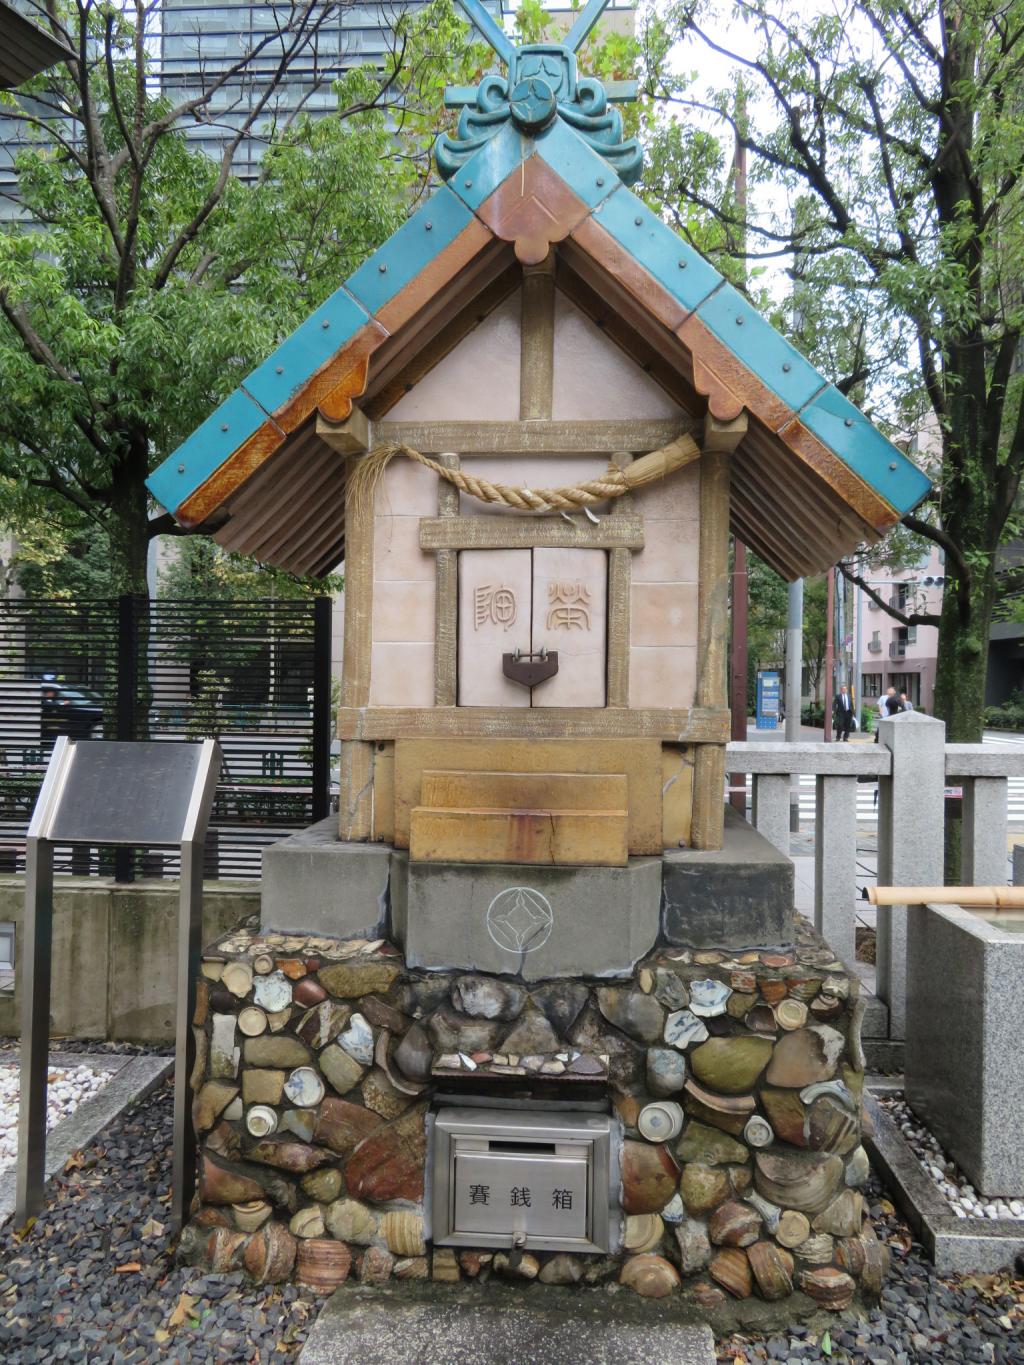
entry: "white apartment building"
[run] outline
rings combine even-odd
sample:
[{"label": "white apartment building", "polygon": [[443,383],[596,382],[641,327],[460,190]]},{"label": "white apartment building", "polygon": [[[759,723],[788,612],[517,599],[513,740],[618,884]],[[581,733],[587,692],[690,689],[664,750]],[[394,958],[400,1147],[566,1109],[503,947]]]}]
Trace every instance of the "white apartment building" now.
[{"label": "white apartment building", "polygon": [[[937,663],[938,629],[932,626],[903,626],[858,589],[859,602],[855,613],[856,627],[859,632],[862,676],[862,700],[866,706],[892,686],[899,692],[905,691],[915,707],[931,713]],[[880,597],[905,613],[938,613],[941,608],[945,572],[943,551],[932,545],[917,564],[901,570],[869,569],[862,575]]]}]

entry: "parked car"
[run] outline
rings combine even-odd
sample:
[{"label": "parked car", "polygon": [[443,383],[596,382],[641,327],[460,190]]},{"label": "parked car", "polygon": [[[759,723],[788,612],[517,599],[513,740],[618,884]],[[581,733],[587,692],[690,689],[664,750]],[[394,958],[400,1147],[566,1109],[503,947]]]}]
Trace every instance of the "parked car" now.
[{"label": "parked car", "polygon": [[44,679],[41,684],[41,737],[45,740],[52,740],[59,736],[83,739],[89,738],[103,720],[103,706],[99,696],[86,690],[73,688],[51,679]]}]

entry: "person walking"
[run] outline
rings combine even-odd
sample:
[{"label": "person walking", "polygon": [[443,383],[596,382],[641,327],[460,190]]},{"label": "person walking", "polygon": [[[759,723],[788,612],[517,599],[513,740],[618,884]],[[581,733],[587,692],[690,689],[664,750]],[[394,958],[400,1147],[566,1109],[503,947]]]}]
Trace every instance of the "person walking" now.
[{"label": "person walking", "polygon": [[833,720],[836,742],[848,741],[854,718],[852,701],[846,684],[841,684],[839,691],[833,701]]},{"label": "person walking", "polygon": [[901,709],[895,686],[890,686],[884,695],[880,696],[877,705],[879,719],[884,719],[891,715],[895,714]]}]

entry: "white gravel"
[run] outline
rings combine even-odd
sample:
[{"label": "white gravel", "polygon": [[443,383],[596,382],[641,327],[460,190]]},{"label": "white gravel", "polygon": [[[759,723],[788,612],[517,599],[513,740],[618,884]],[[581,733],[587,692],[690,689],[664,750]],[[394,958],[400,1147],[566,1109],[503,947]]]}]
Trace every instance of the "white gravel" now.
[{"label": "white gravel", "polygon": [[[85,1100],[96,1094],[107,1083],[111,1073],[106,1070],[97,1070],[85,1065],[51,1067],[48,1073],[47,1126],[48,1131],[73,1112]],[[17,1064],[2,1064],[0,1068],[0,1170],[14,1166],[17,1154],[19,1093],[19,1068]]]},{"label": "white gravel", "polygon": [[999,1199],[987,1202],[979,1195],[952,1159],[948,1157],[936,1138],[906,1103],[902,1092],[877,1097],[879,1104],[887,1110],[900,1129],[923,1169],[943,1195],[958,1218],[978,1218],[1024,1220],[1024,1201]]}]

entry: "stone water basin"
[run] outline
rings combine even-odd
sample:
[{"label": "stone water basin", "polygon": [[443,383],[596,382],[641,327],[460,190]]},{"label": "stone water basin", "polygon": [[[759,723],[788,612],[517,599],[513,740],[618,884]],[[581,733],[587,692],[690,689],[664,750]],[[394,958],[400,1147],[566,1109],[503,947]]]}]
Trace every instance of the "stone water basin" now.
[{"label": "stone water basin", "polygon": [[905,1062],[907,1101],[985,1198],[1020,1198],[1024,1193],[1024,1144],[1020,1137],[1024,1100],[1024,915],[932,905],[907,909],[908,1002]]}]

